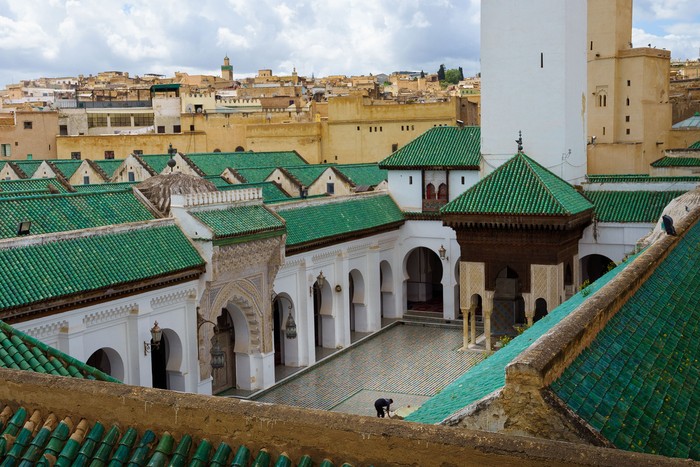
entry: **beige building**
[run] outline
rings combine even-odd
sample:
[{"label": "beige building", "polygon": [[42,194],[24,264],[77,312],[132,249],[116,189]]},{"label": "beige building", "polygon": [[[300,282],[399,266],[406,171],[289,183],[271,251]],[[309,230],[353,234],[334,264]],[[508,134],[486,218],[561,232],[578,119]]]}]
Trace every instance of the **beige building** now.
[{"label": "beige building", "polygon": [[670,52],[650,47],[633,48],[631,42],[632,20],[632,0],[590,0],[588,4],[588,103],[588,172],[592,174],[625,173],[650,173],[649,164],[663,156],[663,151],[668,148],[666,138],[671,126],[672,107],[669,101]]},{"label": "beige building", "polygon": [[58,126],[58,112],[52,111],[17,110],[13,112],[0,114],[0,161],[35,159],[54,159],[57,155],[56,137]]}]

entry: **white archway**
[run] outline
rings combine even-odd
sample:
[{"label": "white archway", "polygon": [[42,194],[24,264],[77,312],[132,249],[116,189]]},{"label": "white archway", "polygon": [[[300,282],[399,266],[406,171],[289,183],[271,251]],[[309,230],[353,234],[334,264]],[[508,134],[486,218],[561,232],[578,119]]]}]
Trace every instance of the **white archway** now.
[{"label": "white archway", "polygon": [[104,347],[93,352],[87,360],[86,364],[98,369],[120,381],[124,381],[125,373],[123,360],[119,353],[114,348]]},{"label": "white archway", "polygon": [[349,291],[348,295],[349,305],[349,326],[350,332],[371,332],[370,320],[366,303],[365,293],[365,284],[363,276],[359,270],[353,269],[349,274]]},{"label": "white archway", "polygon": [[380,303],[381,311],[381,318],[388,317],[395,317],[396,315],[393,272],[390,263],[385,260],[380,262],[380,282],[381,304]]},{"label": "white archway", "polygon": [[434,251],[426,247],[418,247],[407,252],[403,262],[406,291],[405,298],[405,310],[430,311],[443,314],[443,265],[438,254]]}]

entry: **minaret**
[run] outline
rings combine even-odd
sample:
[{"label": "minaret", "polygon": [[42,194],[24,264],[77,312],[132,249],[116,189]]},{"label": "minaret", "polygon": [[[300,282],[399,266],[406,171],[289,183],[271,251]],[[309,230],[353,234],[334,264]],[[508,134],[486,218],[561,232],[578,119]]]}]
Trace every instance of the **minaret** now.
[{"label": "minaret", "polygon": [[481,45],[482,153],[484,162],[483,175],[489,173],[513,156],[512,138],[520,131],[527,142],[527,155],[560,177],[572,183],[580,183],[586,173],[586,155],[587,69],[586,65],[587,0],[531,0],[526,2],[517,0],[488,0],[481,3]]},{"label": "minaret", "polygon": [[224,59],[224,62],[221,68],[222,79],[229,81],[233,81],[233,70],[228,56],[226,55]]}]

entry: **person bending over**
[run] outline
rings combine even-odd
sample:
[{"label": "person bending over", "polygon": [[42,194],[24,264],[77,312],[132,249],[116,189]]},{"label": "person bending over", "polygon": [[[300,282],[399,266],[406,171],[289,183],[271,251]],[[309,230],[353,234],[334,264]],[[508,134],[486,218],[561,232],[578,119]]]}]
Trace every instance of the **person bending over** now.
[{"label": "person bending over", "polygon": [[380,398],[375,401],[374,406],[377,412],[377,417],[384,418],[386,413],[388,415],[390,410],[390,406],[393,402],[393,399]]}]

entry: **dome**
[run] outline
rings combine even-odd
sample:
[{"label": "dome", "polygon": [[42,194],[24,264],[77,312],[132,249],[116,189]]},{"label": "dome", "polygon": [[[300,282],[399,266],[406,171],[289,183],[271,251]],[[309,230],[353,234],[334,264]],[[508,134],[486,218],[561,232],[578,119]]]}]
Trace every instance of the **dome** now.
[{"label": "dome", "polygon": [[218,191],[215,185],[211,182],[198,176],[185,174],[177,172],[167,174],[154,176],[136,185],[136,187],[152,204],[156,209],[164,215],[169,215],[171,195],[182,195],[200,193],[214,192]]}]

